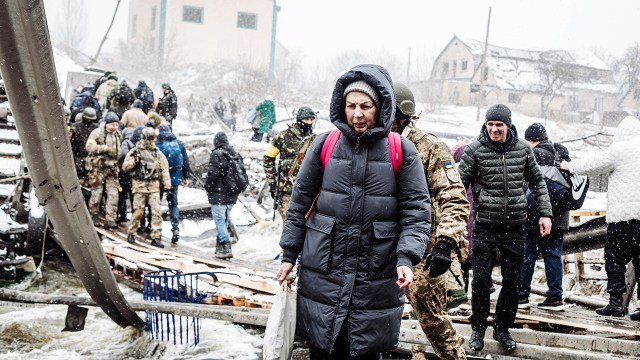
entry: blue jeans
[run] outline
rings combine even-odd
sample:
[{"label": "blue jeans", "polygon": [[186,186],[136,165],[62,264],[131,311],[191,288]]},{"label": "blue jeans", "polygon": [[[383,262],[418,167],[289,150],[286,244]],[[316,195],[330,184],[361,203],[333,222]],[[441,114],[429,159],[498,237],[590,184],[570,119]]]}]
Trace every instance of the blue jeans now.
[{"label": "blue jeans", "polygon": [[550,234],[544,238],[540,236],[539,227],[536,225],[527,227],[528,232],[525,245],[524,260],[520,278],[520,285],[518,293],[520,299],[524,299],[528,298],[531,290],[531,283],[535,267],[535,263],[539,253],[543,257],[548,288],[547,297],[562,297],[563,291],[562,287],[563,269],[562,258],[564,230],[560,230],[553,228]]},{"label": "blue jeans", "polygon": [[[179,231],[179,221],[178,198],[178,191],[179,185],[174,187],[172,185],[171,189],[170,196],[167,197],[167,201],[169,210],[170,218],[170,222],[172,227],[172,231]],[[163,195],[164,191],[161,189],[161,198]]]},{"label": "blue jeans", "polygon": [[214,220],[220,244],[228,243],[230,236],[228,230],[229,220],[232,209],[234,205],[232,204],[230,205],[211,205],[212,212],[212,216]]}]

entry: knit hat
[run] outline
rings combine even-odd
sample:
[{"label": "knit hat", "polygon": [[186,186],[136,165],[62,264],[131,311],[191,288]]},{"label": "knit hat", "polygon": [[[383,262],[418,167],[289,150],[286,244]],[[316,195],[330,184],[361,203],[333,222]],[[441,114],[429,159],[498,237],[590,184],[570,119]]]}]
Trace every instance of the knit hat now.
[{"label": "knit hat", "polygon": [[143,107],[143,103],[140,99],[136,99],[132,104],[132,107],[138,108],[142,108]]},{"label": "knit hat", "polygon": [[528,127],[525,132],[524,138],[528,141],[538,141],[547,140],[548,138],[545,127],[540,123],[534,123]]},{"label": "knit hat", "polygon": [[381,102],[381,97],[379,93],[369,84],[363,80],[359,80],[348,84],[343,93],[343,97],[347,98],[346,97],[348,93],[356,91],[364,93],[370,96],[377,108],[380,108]]},{"label": "knit hat", "polygon": [[496,121],[500,121],[504,123],[509,127],[512,125],[511,114],[510,109],[506,106],[502,104],[497,104],[492,106],[488,109],[486,113],[485,122],[492,120]]},{"label": "knit hat", "polygon": [[117,114],[113,112],[109,111],[105,116],[105,124],[107,124],[115,122],[119,122],[119,118]]}]

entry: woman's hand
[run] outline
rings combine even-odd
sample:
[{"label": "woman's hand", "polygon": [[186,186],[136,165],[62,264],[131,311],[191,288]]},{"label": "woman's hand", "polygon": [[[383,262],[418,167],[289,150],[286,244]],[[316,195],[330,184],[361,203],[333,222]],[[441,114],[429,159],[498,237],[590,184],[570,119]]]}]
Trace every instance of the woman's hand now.
[{"label": "woman's hand", "polygon": [[293,276],[289,276],[293,268],[294,264],[287,262],[282,262],[281,266],[277,274],[277,279],[279,284],[283,284],[282,283],[286,278],[287,282],[287,285],[291,285],[295,279],[295,277]]},{"label": "woman's hand", "polygon": [[408,288],[411,284],[413,281],[413,273],[411,268],[407,266],[401,266],[397,268],[398,279],[396,283],[397,283],[400,289]]}]

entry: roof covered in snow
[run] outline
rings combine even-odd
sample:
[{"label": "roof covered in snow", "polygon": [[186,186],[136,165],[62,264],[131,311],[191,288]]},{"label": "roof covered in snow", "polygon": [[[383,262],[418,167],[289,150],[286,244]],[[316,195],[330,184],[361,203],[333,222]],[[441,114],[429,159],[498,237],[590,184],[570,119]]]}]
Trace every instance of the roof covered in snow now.
[{"label": "roof covered in snow", "polygon": [[[565,84],[564,89],[585,90],[608,93],[616,93],[618,90],[615,84],[612,71],[604,62],[588,51],[576,51],[560,50],[542,51],[506,48],[489,44],[487,48],[487,55],[486,62],[499,88],[509,90],[536,91],[542,91],[546,88],[544,76],[540,70],[541,61],[559,62],[580,68],[579,73],[590,75],[581,77],[580,81],[575,81]],[[475,63],[479,65],[484,49],[484,42],[472,39],[458,37],[474,56]],[[590,72],[595,72],[597,76],[592,76]]]}]

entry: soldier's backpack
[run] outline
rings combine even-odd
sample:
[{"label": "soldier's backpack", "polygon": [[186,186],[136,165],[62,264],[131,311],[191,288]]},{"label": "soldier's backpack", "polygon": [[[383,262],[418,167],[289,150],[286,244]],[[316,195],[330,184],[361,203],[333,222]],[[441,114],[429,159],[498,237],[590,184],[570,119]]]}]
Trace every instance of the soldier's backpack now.
[{"label": "soldier's backpack", "polygon": [[231,156],[227,153],[224,153],[228,163],[227,173],[224,178],[223,183],[226,190],[233,194],[239,194],[243,192],[247,187],[249,183],[248,176],[247,176],[242,157],[238,154],[235,154],[235,156]]},{"label": "soldier's backpack", "polygon": [[[388,135],[390,155],[391,163],[396,176],[403,163],[403,154],[401,144],[401,139],[399,134],[391,131]],[[336,129],[331,132],[327,137],[322,147],[320,156],[321,158],[323,169],[325,169],[331,157],[335,146],[341,135],[340,130]]]},{"label": "soldier's backpack", "polygon": [[124,84],[120,84],[117,90],[115,95],[115,99],[117,104],[123,106],[130,105],[134,97],[133,93],[131,89],[128,85]]}]

